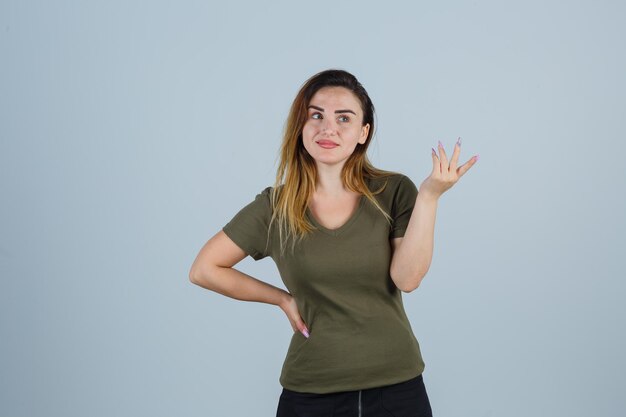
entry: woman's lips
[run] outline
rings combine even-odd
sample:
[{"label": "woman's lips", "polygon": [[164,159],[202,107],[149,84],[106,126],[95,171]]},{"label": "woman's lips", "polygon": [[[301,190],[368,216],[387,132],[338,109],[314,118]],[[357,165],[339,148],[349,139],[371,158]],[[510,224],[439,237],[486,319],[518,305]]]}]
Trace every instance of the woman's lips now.
[{"label": "woman's lips", "polygon": [[333,148],[339,146],[339,145],[331,141],[323,140],[316,142],[322,147],[328,149]]}]

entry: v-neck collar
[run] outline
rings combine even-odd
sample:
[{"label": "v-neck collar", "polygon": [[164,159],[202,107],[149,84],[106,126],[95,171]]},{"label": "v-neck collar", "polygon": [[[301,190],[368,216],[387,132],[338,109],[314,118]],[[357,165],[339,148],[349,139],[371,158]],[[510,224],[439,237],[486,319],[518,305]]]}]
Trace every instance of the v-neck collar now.
[{"label": "v-neck collar", "polygon": [[[320,224],[315,218],[310,210],[310,209],[307,205],[306,211],[306,215],[315,226],[322,232],[329,235],[334,236],[338,236],[344,231],[350,227],[356,220],[361,212],[366,200],[366,196],[362,194],[359,198],[359,202],[355,210],[350,217],[344,224],[337,228],[333,229],[329,229]],[[369,180],[365,177],[365,183],[369,188]]]}]

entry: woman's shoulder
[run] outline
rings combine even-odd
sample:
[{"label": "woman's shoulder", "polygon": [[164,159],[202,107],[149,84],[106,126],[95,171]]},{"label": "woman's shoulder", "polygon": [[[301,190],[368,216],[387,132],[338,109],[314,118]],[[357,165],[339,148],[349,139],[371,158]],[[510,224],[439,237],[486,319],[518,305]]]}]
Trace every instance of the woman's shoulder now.
[{"label": "woman's shoulder", "polygon": [[278,197],[283,188],[283,185],[279,185],[278,187],[271,186],[267,186],[264,188],[257,194],[256,199],[257,201],[262,202],[269,210],[272,206],[272,203],[275,193],[277,198]]},{"label": "woman's shoulder", "polygon": [[372,190],[373,191],[381,187],[388,191],[396,189],[404,184],[408,183],[409,185],[413,183],[411,179],[405,174],[400,172],[390,171],[384,171],[379,174],[368,179],[368,181]]},{"label": "woman's shoulder", "polygon": [[272,197],[271,195],[273,187],[271,186],[267,186],[262,189],[254,194],[254,196],[249,202],[246,208],[249,210],[257,212],[262,212],[269,211],[271,206],[271,201]]}]

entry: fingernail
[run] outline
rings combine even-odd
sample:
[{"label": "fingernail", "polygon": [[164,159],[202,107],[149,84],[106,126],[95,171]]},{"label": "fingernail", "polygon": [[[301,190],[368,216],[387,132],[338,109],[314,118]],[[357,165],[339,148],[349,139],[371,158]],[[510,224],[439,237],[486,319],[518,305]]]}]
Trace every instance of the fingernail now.
[{"label": "fingernail", "polygon": [[438,140],[438,144],[440,147],[444,147],[443,146],[440,140]]},{"label": "fingernail", "polygon": [[308,329],[304,329],[302,332],[305,337],[309,338],[309,334],[307,330]]},{"label": "fingernail", "polygon": [[460,147],[461,145],[461,137],[459,137],[457,141],[457,143]]},{"label": "fingernail", "polygon": [[478,161],[479,157],[479,155],[476,155],[475,157],[475,161]]},{"label": "fingernail", "polygon": [[435,157],[436,155],[436,150],[435,152],[434,148],[431,147],[432,153]]}]

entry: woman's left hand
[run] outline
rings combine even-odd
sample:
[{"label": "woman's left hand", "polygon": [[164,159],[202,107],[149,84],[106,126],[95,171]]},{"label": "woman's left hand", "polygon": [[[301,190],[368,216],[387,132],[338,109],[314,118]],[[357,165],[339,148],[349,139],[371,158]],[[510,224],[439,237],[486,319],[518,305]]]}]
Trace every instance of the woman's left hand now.
[{"label": "woman's left hand", "polygon": [[450,188],[475,164],[480,155],[475,155],[464,164],[457,168],[457,163],[460,152],[461,139],[459,138],[456,143],[451,161],[449,163],[441,141],[440,140],[438,146],[441,156],[437,156],[436,152],[432,149],[433,169],[429,177],[424,180],[419,188],[418,193],[423,193],[437,199],[446,191]]}]

